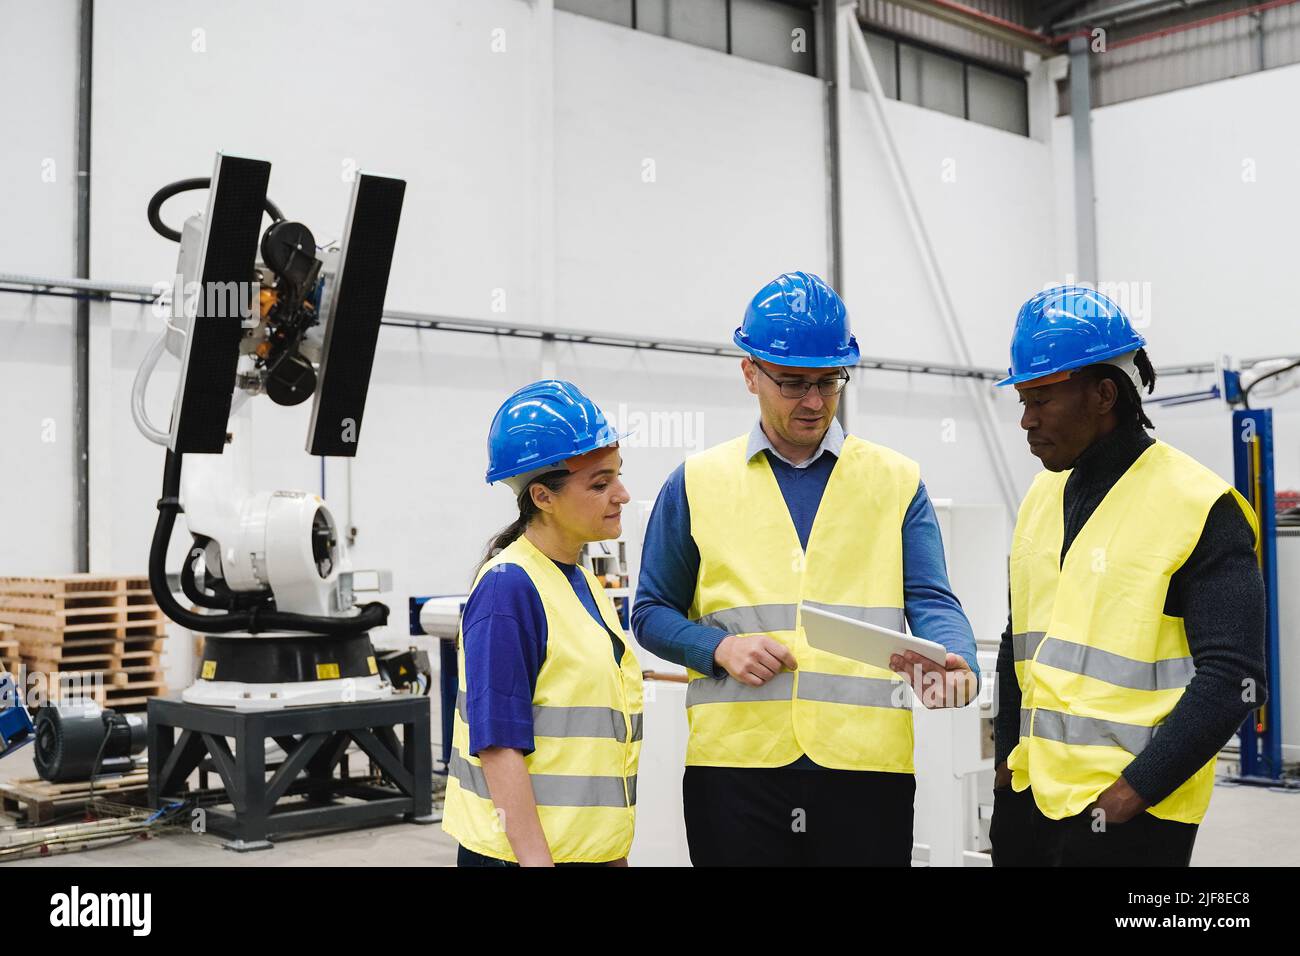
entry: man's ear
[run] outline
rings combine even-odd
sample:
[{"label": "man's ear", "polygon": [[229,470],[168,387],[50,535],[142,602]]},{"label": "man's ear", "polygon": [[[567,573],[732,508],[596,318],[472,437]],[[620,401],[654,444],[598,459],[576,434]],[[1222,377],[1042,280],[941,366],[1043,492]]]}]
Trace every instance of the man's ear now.
[{"label": "man's ear", "polygon": [[1100,415],[1106,415],[1114,409],[1118,400],[1118,387],[1116,382],[1108,376],[1101,376],[1094,385],[1097,403],[1097,409]]},{"label": "man's ear", "polygon": [[747,356],[741,359],[741,364],[742,372],[748,391],[752,394],[758,394],[756,381],[757,371],[754,367],[754,360]]}]

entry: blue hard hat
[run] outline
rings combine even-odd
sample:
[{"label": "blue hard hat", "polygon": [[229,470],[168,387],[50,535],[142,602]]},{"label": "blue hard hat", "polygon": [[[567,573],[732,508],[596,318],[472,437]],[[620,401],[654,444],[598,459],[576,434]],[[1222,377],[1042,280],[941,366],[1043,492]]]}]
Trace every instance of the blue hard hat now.
[{"label": "blue hard hat", "polygon": [[818,276],[801,271],[781,275],[763,287],[749,304],[740,327],[734,333],[734,342],[749,354],[779,365],[818,368],[856,365],[860,356],[856,338],[852,335],[846,308],[838,294]]},{"label": "blue hard hat", "polygon": [[608,422],[601,410],[574,384],[563,380],[549,379],[532,383],[516,391],[503,403],[494,416],[488,432],[488,467],[485,478],[488,484],[534,473],[539,474],[566,460],[618,442],[622,438]]},{"label": "blue hard hat", "polygon": [[1134,330],[1127,316],[1115,302],[1096,290],[1082,286],[1062,285],[1039,292],[1022,306],[1017,317],[1010,348],[1011,364],[1008,377],[996,384],[1015,385],[1105,361],[1134,351],[1145,346],[1145,339]]}]

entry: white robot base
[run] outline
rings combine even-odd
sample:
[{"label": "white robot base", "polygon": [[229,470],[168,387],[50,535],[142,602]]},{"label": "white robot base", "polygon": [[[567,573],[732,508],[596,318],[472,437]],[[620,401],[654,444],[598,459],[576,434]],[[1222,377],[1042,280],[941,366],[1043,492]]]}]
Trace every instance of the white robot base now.
[{"label": "white robot base", "polygon": [[376,701],[392,696],[393,688],[380,676],[371,676],[287,683],[247,683],[230,681],[198,680],[181,694],[182,699],[188,703],[229,708],[239,711],[277,710],[289,707]]}]

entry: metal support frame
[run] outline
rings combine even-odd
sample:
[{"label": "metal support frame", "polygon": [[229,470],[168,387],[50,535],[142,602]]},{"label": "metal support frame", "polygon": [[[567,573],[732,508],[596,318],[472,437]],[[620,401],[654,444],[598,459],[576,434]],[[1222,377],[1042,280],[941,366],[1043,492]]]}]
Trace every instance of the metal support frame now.
[{"label": "metal support frame", "polygon": [[459,680],[459,665],[456,641],[452,639],[439,639],[440,684],[439,689],[440,697],[441,735],[443,774],[447,773],[449,769],[453,744],[454,719]]},{"label": "metal support frame", "polygon": [[1096,236],[1095,204],[1091,133],[1091,102],[1090,39],[1085,36],[1075,36],[1069,40],[1070,76],[1070,110],[1073,133],[1073,172],[1077,278],[1081,281],[1095,284],[1098,280],[1098,252]]},{"label": "metal support frame", "polygon": [[[156,698],[148,701],[149,800],[154,807],[189,795],[188,778],[208,758],[224,785],[224,800],[204,808],[207,830],[228,837],[227,848],[240,851],[271,848],[271,835],[326,829],[364,826],[400,817],[412,823],[433,824],[430,698],[411,694],[378,701],[245,712]],[[349,777],[344,766],[346,750],[355,742],[390,783],[382,785]],[[267,778],[266,741],[271,738],[285,750],[286,758]],[[283,798],[302,794],[307,800],[281,804]]]},{"label": "metal support frame", "polygon": [[[76,517],[74,523],[74,557],[78,572],[90,571],[90,492],[89,469],[90,423],[90,302],[80,298],[76,305],[74,359],[73,453],[75,457],[74,490]],[[77,172],[76,223],[76,274],[81,279],[89,279],[90,227],[90,183],[92,72],[94,0],[80,0],[78,40],[79,46],[76,130]]]},{"label": "metal support frame", "polygon": [[1279,627],[1272,419],[1272,409],[1242,409],[1233,411],[1232,426],[1235,487],[1252,506],[1259,522],[1257,552],[1264,581],[1267,607],[1265,653],[1268,696],[1266,701],[1253,711],[1239,729],[1241,774],[1235,782],[1276,786],[1282,783],[1283,771],[1281,704],[1282,693],[1279,660]]},{"label": "metal support frame", "polygon": [[[820,35],[818,45],[826,106],[826,137],[828,280],[841,296],[846,296],[843,248],[843,177],[845,165],[844,154],[843,123],[848,109],[851,81],[848,46],[841,11],[845,4],[855,0],[820,0]],[[855,396],[846,389],[838,404],[835,416],[848,431]]]},{"label": "metal support frame", "polygon": [[[873,61],[852,7],[841,12],[841,29],[848,36],[854,57],[867,82],[890,173],[900,198],[931,289],[951,345],[960,362],[971,366],[971,353],[961,328],[935,252],[927,231],[888,120],[883,90]],[[1020,503],[1008,457],[998,435],[999,425],[988,390],[975,382],[969,382],[967,388],[1005,506],[1010,514],[1015,514]]]},{"label": "metal support frame", "polygon": [[818,45],[826,105],[825,146],[827,180],[828,260],[828,281],[841,295],[845,294],[843,268],[843,214],[842,181],[844,165],[843,148],[843,117],[847,108],[850,85],[847,43],[842,31],[842,20],[838,11],[847,0],[820,0],[820,32]]},{"label": "metal support frame", "polygon": [[[532,167],[532,233],[533,245],[531,259],[534,300],[537,304],[536,319],[541,326],[554,325],[556,305],[556,272],[555,89],[555,33],[554,0],[532,0],[534,42],[531,46],[529,97],[533,140],[536,144]],[[557,357],[551,340],[543,340],[539,365],[542,378],[553,378],[557,373]]]}]

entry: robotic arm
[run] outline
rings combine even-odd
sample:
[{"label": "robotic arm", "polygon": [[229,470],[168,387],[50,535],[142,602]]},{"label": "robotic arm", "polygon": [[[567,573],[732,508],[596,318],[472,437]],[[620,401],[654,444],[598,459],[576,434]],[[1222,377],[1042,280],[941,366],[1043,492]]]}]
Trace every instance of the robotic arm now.
[{"label": "robotic arm", "polygon": [[[160,606],[178,624],[209,634],[279,630],[325,635],[354,634],[385,623],[388,610],[382,603],[354,606],[351,561],[330,509],[318,495],[299,491],[253,491],[250,479],[250,422],[243,403],[262,394],[278,405],[297,405],[315,397],[308,451],[316,454],[355,455],[404,189],[403,181],[362,174],[355,184],[342,243],[321,250],[306,225],[287,220],[265,194],[269,163],[218,155],[214,177],[185,180],[165,186],[149,201],[148,220],[160,235],[180,242],[176,283],[170,296],[167,326],[142,363],[133,389],[132,410],[138,428],[149,440],[169,446],[150,560],[150,583]],[[150,422],[143,404],[149,380],[164,351],[183,363],[169,430],[163,431]],[[176,517],[183,512],[194,542],[181,569],[181,587],[191,602],[209,613],[194,613],[175,600],[167,583],[165,559]],[[208,187],[207,211],[190,217],[179,232],[161,221],[161,204],[181,192]],[[274,221],[261,231],[263,211]]]}]

